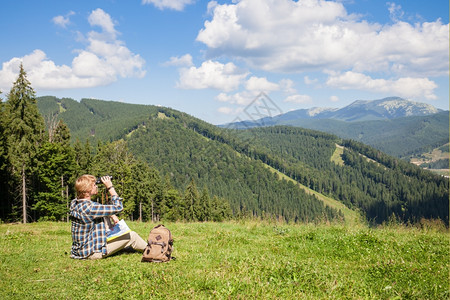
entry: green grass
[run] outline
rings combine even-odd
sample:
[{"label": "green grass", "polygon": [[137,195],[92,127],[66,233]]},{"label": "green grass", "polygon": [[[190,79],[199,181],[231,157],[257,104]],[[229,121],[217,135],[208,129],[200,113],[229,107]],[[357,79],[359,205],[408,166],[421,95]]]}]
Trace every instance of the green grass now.
[{"label": "green grass", "polygon": [[331,158],[331,161],[335,163],[337,165],[343,166],[344,164],[344,160],[343,162],[342,156],[344,151],[344,147],[336,144],[336,148]]},{"label": "green grass", "polygon": [[[272,299],[449,299],[449,233],[430,229],[405,228],[398,226],[373,229],[362,226],[328,225],[290,225],[251,221],[241,222],[209,223],[165,223],[174,235],[176,260],[162,264],[140,263],[141,253],[126,253],[95,261],[70,260],[68,253],[71,245],[70,225],[66,223],[0,224],[0,299]],[[127,222],[131,227],[145,238],[153,225],[149,223]]]},{"label": "green grass", "polygon": [[356,211],[351,209],[346,206],[341,202],[317,192],[306,186],[299,183],[293,179],[272,167],[266,164],[263,165],[274,173],[278,175],[278,179],[290,181],[296,185],[309,194],[315,195],[316,198],[324,203],[324,205],[327,205],[332,208],[339,210],[343,213],[346,224],[350,226],[355,226],[361,223],[362,219],[361,215]]}]

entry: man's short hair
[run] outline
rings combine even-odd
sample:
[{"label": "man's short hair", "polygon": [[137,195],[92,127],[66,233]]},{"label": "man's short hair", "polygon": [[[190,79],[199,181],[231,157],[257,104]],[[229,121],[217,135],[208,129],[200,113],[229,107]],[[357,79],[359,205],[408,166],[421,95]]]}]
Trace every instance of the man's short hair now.
[{"label": "man's short hair", "polygon": [[96,177],[92,175],[88,175],[86,174],[81,176],[77,179],[75,183],[75,187],[77,194],[77,198],[83,198],[88,196],[93,187],[93,185],[96,181]]}]

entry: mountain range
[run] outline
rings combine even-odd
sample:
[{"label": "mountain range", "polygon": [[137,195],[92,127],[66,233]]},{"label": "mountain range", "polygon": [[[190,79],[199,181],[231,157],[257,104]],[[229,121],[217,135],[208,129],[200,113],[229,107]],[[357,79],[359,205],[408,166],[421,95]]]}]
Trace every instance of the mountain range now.
[{"label": "mountain range", "polygon": [[361,143],[323,132],[289,126],[262,127],[244,130],[233,130],[218,127],[173,109],[148,105],[138,105],[91,99],[83,99],[79,102],[69,98],[40,97],[37,106],[46,119],[55,114],[68,125],[73,140],[88,140],[92,146],[98,142],[111,143],[119,140],[126,143],[131,153],[137,158],[153,167],[181,193],[193,180],[201,188],[229,203],[234,216],[273,217],[295,222],[316,220],[322,217],[329,220],[343,217],[347,220],[351,214],[362,214],[369,222],[382,223],[394,217],[403,221],[416,222],[422,218],[433,219],[438,218],[448,223],[448,179],[434,174]]},{"label": "mountain range", "polygon": [[[330,119],[349,122],[363,121],[382,120],[415,116],[425,116],[437,113],[443,111],[429,104],[412,101],[397,97],[382,98],[384,99],[366,101],[362,100],[357,100],[349,105],[342,108],[327,108],[315,107],[308,109],[301,109],[292,111],[272,117],[266,117],[258,120],[250,121],[242,121],[242,125],[253,127],[263,123],[265,126],[276,125],[291,124],[297,120],[302,119]],[[230,125],[240,125],[240,123],[229,124]]]},{"label": "mountain range", "polygon": [[390,97],[382,99],[369,101],[358,100],[343,108],[321,108],[317,107],[292,111],[272,117],[267,117],[256,120],[237,122],[223,125],[223,127],[239,129],[244,129],[267,126],[286,125],[312,129],[334,134],[340,137],[362,142],[393,156],[409,160],[449,143],[449,112],[438,109],[429,104],[415,102],[396,97]]}]

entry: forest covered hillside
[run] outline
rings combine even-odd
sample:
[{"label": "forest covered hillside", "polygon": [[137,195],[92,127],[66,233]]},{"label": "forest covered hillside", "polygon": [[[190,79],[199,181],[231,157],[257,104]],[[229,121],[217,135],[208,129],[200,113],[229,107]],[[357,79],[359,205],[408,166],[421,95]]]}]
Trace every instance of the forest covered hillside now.
[{"label": "forest covered hillside", "polygon": [[312,130],[280,126],[237,131],[217,127],[175,110],[161,107],[137,105],[88,99],[84,99],[79,103],[73,100],[47,97],[38,99],[39,108],[44,115],[59,112],[59,117],[66,122],[72,133],[73,138],[107,141],[122,139],[126,141],[131,152],[157,169],[164,176],[170,178],[175,187],[181,190],[194,179],[199,186],[228,201],[235,215],[243,214],[255,216],[273,215],[280,216],[289,221],[307,220],[321,215],[327,218],[339,218],[340,212],[327,206],[289,181],[281,180],[266,167],[269,166],[295,180],[304,186],[342,202],[348,207],[360,211],[370,222],[379,223],[386,221],[393,216],[403,221],[415,222],[423,218],[439,218],[448,223],[448,180],[406,162],[394,158],[361,143],[342,139],[334,135]]},{"label": "forest covered hillside", "polygon": [[335,134],[343,138],[356,140],[373,147],[393,156],[408,160],[421,154],[442,146],[449,142],[449,111],[443,111],[432,115],[404,117],[385,120],[376,120],[352,122],[347,122],[339,120],[327,119],[301,119],[289,121],[277,125],[287,125],[313,129]]},{"label": "forest covered hillside", "polygon": [[312,108],[293,111],[276,116],[253,121],[244,121],[223,125],[229,128],[249,129],[254,127],[284,125],[313,129],[334,134],[342,138],[355,140],[371,146],[388,154],[402,159],[409,160],[420,157],[425,153],[448,144],[449,140],[449,111],[439,110],[430,105],[394,98],[388,98],[374,101],[357,101],[350,105],[341,109]]},{"label": "forest covered hillside", "polygon": [[121,138],[149,118],[150,115],[155,115],[158,107],[145,105],[128,104],[124,103],[91,99],[83,99],[79,102],[69,98],[63,98],[61,99],[51,96],[38,97],[38,109],[47,121],[51,116],[56,116],[67,124],[71,132],[72,140],[78,139],[83,141],[90,137],[92,141],[98,140],[105,141],[113,141]]}]

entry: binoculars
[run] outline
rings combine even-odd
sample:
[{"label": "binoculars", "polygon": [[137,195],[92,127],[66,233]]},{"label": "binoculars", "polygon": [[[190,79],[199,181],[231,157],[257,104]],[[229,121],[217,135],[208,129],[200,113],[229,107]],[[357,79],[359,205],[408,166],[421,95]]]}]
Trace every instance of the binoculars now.
[{"label": "binoculars", "polygon": [[[98,184],[102,184],[104,182],[101,181],[101,177],[97,177],[99,178],[96,178],[96,182],[94,183]],[[107,175],[105,176],[108,176],[112,181],[113,177],[114,176]]]}]

